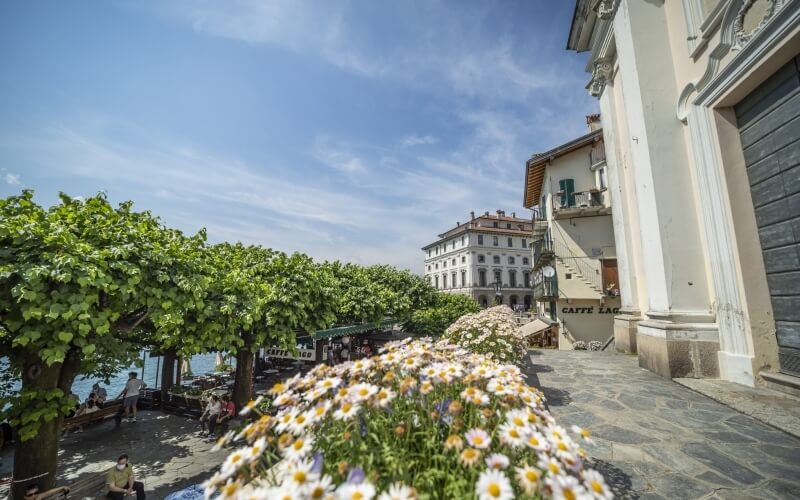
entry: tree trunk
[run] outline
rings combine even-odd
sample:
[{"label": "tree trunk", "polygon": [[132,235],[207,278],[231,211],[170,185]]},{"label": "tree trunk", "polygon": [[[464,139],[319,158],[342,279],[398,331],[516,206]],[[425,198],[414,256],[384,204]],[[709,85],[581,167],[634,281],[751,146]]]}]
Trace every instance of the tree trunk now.
[{"label": "tree trunk", "polygon": [[[15,443],[13,481],[11,495],[11,500],[22,500],[27,486],[34,483],[38,485],[41,492],[51,488],[55,485],[59,439],[63,418],[60,414],[58,417],[49,421],[42,420],[36,436],[23,442],[18,436]],[[44,390],[61,389],[68,395],[80,367],[79,351],[71,349],[63,363],[58,363],[48,367],[37,355],[31,357],[31,361],[25,363],[22,379],[23,390],[27,388]]]},{"label": "tree trunk", "polygon": [[252,335],[246,334],[242,336],[245,341],[245,345],[238,350],[236,354],[236,363],[235,380],[232,399],[238,411],[242,409],[252,398],[253,372],[255,355],[252,349]]},{"label": "tree trunk", "polygon": [[163,354],[164,359],[161,376],[161,385],[162,401],[166,401],[167,395],[173,384],[175,375],[176,353],[174,349],[166,349]]}]

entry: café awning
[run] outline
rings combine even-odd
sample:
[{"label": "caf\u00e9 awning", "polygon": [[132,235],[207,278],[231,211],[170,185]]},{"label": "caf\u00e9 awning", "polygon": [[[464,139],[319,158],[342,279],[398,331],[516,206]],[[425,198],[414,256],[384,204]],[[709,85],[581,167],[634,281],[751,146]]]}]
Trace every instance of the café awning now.
[{"label": "caf\u00e9 awning", "polygon": [[316,331],[312,336],[314,340],[318,340],[328,338],[333,338],[376,330],[383,330],[388,329],[401,322],[391,319],[387,319],[377,323],[370,323],[350,325],[336,327],[329,329]]},{"label": "caf\u00e9 awning", "polygon": [[533,335],[537,334],[550,327],[551,325],[542,320],[537,318],[530,322],[520,327],[518,333],[518,337],[525,339]]}]

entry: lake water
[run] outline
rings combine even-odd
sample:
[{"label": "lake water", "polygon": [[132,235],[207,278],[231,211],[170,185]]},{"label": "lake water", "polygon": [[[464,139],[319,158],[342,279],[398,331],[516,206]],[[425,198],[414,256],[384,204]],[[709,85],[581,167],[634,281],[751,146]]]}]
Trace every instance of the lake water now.
[{"label": "lake water", "polygon": [[[163,364],[163,357],[150,357],[147,351],[142,353],[144,357],[144,368],[133,366],[121,371],[109,380],[109,384],[105,384],[101,379],[78,377],[73,384],[72,390],[83,401],[88,397],[94,382],[98,382],[107,390],[109,398],[114,398],[123,390],[130,371],[136,371],[140,379],[144,380],[148,387],[152,388],[160,385],[160,376]],[[193,356],[190,362],[191,369],[194,375],[200,375],[214,371],[216,357],[214,353]],[[235,358],[231,357],[225,361],[235,367]],[[0,363],[8,361],[4,358]],[[15,390],[20,386],[17,382]]]}]

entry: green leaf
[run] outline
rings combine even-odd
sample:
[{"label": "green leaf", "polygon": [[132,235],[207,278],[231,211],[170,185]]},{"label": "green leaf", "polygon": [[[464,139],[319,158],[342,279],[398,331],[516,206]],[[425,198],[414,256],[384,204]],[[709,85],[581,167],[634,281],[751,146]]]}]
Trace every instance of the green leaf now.
[{"label": "green leaf", "polygon": [[61,342],[65,343],[69,343],[72,339],[73,338],[73,334],[69,332],[63,331],[62,331],[58,333],[58,339],[62,341]]}]

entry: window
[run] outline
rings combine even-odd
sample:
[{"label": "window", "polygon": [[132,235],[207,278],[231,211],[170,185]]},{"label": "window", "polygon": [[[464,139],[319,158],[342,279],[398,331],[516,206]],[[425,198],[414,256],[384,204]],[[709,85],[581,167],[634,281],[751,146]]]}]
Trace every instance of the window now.
[{"label": "window", "polygon": [[567,280],[571,280],[572,278],[572,273],[565,273],[565,279]]},{"label": "window", "polygon": [[530,273],[528,272],[524,272],[523,275],[524,282],[524,286],[529,289],[531,285],[530,280]]},{"label": "window", "polygon": [[431,271],[431,267],[429,264],[427,267],[427,271]]},{"label": "window", "polygon": [[486,271],[485,269],[481,269],[480,271],[479,269],[479,286],[483,287],[487,287]]},{"label": "window", "polygon": [[484,243],[483,235],[478,235],[478,243],[479,245],[483,245]]},{"label": "window", "polygon": [[493,256],[493,263],[496,264],[500,264],[500,256]]},{"label": "window", "polygon": [[448,275],[444,274],[442,276],[442,288],[445,289],[447,288],[447,276]]},{"label": "window", "polygon": [[447,261],[445,260],[443,261],[442,262],[442,269],[447,268]]},{"label": "window", "polygon": [[455,250],[456,246],[456,242],[454,239],[452,242],[452,250]]},{"label": "window", "polygon": [[457,274],[456,272],[452,272],[451,275],[451,285],[454,289],[457,285]]},{"label": "window", "polygon": [[438,269],[439,268],[439,264],[437,263],[435,263],[435,269]]},{"label": "window", "polygon": [[485,256],[483,255],[478,255],[478,263],[484,263],[485,261]]},{"label": "window", "polygon": [[529,265],[529,258],[527,257],[523,257],[522,263],[524,264],[522,265]]},{"label": "window", "polygon": [[467,257],[463,256],[461,258],[461,263],[464,264],[466,263],[466,258]]},{"label": "window", "polygon": [[509,248],[513,247],[513,238],[509,237],[507,239],[507,245]]},{"label": "window", "polygon": [[431,252],[430,249],[428,249],[427,254],[428,258],[429,257],[431,256]]},{"label": "window", "polygon": [[527,241],[524,237],[522,240],[521,238],[521,247],[524,248],[522,249],[527,248]]},{"label": "window", "polygon": [[502,280],[501,275],[501,271],[499,270],[495,270],[494,273],[494,277],[495,283],[500,283]]},{"label": "window", "polygon": [[463,247],[465,244],[465,236],[462,236],[461,239],[461,246]]},{"label": "window", "polygon": [[516,271],[510,269],[509,274],[509,286],[512,287],[517,287]]},{"label": "window", "polygon": [[493,222],[493,226],[494,228],[498,228],[499,226],[498,227],[498,222]]},{"label": "window", "polygon": [[606,189],[607,187],[606,167],[602,167],[597,170],[598,184],[599,188],[602,189]]},{"label": "window", "polygon": [[438,245],[435,249],[435,255],[438,255],[439,253],[439,247]]},{"label": "window", "polygon": [[499,241],[497,236],[493,236],[493,246],[499,246]]},{"label": "window", "polygon": [[570,207],[574,207],[576,205],[575,200],[574,183],[574,179],[569,178],[559,180],[559,188],[560,204],[562,208]]},{"label": "window", "polygon": [[461,272],[461,287],[466,287],[466,272],[467,271],[463,270]]},{"label": "window", "polygon": [[432,281],[431,276],[426,276],[426,280],[429,285],[433,284],[432,283]]},{"label": "window", "polygon": [[508,264],[510,265],[514,265],[515,263],[515,258],[511,256],[509,257],[508,258]]},{"label": "window", "polygon": [[438,275],[434,277],[435,281],[435,288],[439,289],[439,277]]},{"label": "window", "polygon": [[507,229],[511,229],[512,227],[511,223],[507,223]]},{"label": "window", "polygon": [[452,267],[457,265],[457,259],[455,258],[453,258],[451,262]]}]

